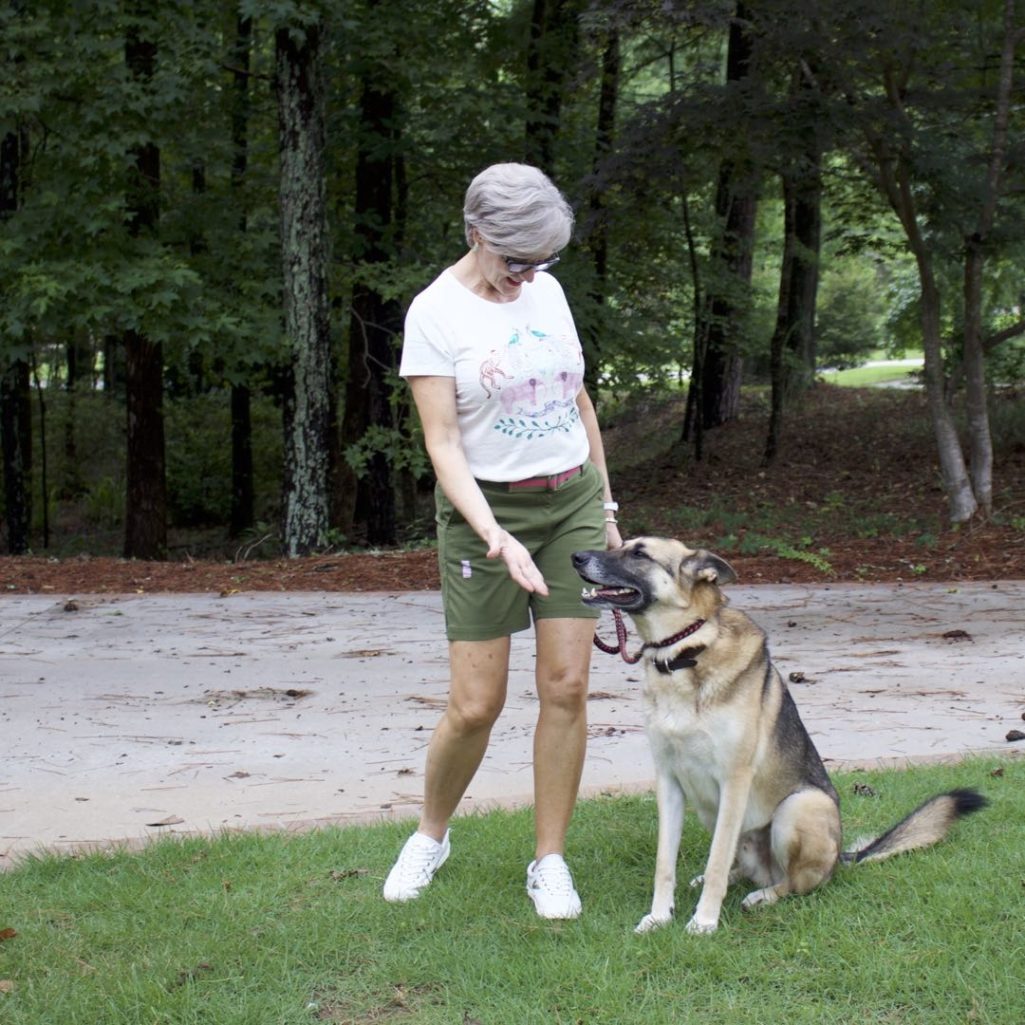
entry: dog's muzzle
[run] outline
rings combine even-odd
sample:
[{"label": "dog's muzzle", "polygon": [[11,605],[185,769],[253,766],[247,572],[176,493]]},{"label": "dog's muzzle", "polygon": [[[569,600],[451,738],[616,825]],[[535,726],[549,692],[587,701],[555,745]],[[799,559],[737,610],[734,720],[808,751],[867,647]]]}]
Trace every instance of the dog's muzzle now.
[{"label": "dog's muzzle", "polygon": [[638,611],[647,604],[641,589],[608,564],[606,552],[584,551],[572,554],[573,566],[586,584],[593,585],[582,589],[581,600],[585,605],[597,608],[620,609],[626,611]]}]

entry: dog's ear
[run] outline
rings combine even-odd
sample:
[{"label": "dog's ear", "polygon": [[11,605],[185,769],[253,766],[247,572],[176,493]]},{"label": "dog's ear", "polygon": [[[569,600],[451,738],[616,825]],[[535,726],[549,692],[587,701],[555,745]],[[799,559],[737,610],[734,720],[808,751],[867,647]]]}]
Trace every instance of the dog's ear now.
[{"label": "dog's ear", "polygon": [[703,580],[721,586],[733,583],[738,579],[735,571],[727,561],[715,554],[704,550],[699,550],[684,561],[681,566],[681,571],[685,572],[696,581]]}]

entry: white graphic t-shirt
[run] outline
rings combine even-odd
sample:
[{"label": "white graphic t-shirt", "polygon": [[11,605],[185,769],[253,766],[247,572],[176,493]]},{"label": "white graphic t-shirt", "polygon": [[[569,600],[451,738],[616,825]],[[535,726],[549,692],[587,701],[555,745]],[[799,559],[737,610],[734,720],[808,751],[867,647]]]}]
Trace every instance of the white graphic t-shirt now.
[{"label": "white graphic t-shirt", "polygon": [[486,301],[461,284],[448,269],[414,299],[407,313],[400,376],[442,376],[455,378],[458,423],[471,472],[481,480],[511,481],[561,472],[586,460],[589,446],[576,402],[583,380],[583,355],[573,319],[559,282],[545,271],[536,273],[533,282],[523,284],[518,299],[505,304]]}]

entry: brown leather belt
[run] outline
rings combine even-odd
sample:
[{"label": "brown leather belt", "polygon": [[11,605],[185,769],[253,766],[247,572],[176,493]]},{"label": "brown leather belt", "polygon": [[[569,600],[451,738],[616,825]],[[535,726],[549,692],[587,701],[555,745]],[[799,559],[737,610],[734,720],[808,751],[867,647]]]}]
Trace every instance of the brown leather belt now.
[{"label": "brown leather belt", "polygon": [[510,491],[526,489],[555,490],[582,472],[583,467],[579,465],[557,474],[539,476],[511,482],[506,482],[504,486]]}]

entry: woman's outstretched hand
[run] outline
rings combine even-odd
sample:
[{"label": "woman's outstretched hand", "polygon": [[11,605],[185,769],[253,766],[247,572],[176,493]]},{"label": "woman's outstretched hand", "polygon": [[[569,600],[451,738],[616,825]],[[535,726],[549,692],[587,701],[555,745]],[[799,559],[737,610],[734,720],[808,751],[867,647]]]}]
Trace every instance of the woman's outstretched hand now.
[{"label": "woman's outstretched hand", "polygon": [[511,578],[527,591],[545,596],[549,593],[543,577],[526,548],[507,531],[500,527],[487,536],[488,547],[487,556],[490,559],[502,558],[506,564]]}]

